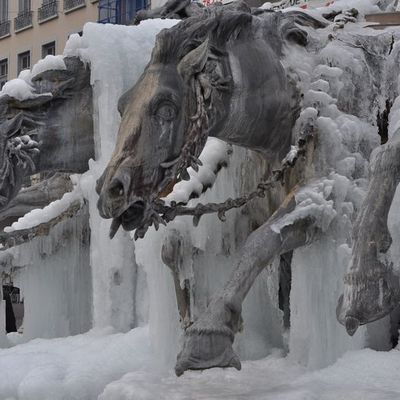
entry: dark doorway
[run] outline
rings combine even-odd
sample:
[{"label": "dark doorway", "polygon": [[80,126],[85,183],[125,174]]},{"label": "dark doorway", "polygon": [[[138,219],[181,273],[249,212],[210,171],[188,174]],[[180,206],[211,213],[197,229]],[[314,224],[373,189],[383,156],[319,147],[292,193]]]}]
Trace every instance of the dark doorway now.
[{"label": "dark doorway", "polygon": [[292,261],[293,251],[280,255],[279,278],[279,307],[283,312],[283,324],[285,329],[290,329],[290,295],[292,279],[291,263]]},{"label": "dark doorway", "polygon": [[24,310],[24,306],[20,296],[20,289],[10,284],[6,285],[3,285],[3,300],[5,301],[6,321],[6,333],[17,332],[21,326],[23,321]]}]

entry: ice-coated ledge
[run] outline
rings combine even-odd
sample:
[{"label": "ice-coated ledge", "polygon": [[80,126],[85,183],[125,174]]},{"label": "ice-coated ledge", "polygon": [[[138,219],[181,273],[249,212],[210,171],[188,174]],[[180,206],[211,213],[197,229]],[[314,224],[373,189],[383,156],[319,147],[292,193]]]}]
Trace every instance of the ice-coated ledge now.
[{"label": "ice-coated ledge", "polygon": [[10,226],[4,228],[4,232],[9,233],[18,230],[28,229],[47,222],[55,218],[64,212],[74,203],[79,201],[82,202],[83,198],[82,193],[79,187],[77,187],[71,192],[65,193],[61,199],[53,201],[48,205],[42,209],[35,209],[26,214],[15,222]]}]

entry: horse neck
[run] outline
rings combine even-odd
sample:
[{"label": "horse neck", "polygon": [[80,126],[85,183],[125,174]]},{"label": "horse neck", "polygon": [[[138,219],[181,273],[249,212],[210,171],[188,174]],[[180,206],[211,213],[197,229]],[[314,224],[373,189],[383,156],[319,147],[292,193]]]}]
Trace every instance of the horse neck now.
[{"label": "horse neck", "polygon": [[[244,54],[234,54],[230,56],[230,62],[234,78],[232,93],[222,98],[224,106],[224,116],[209,129],[209,136],[213,136],[229,143],[259,151],[274,158],[278,155],[283,159],[290,147],[292,130],[299,111],[300,97],[297,89],[288,78],[280,62],[279,56],[270,48],[256,43],[257,48],[250,46],[243,51]],[[261,60],[258,66],[247,63],[246,58],[251,60],[253,53],[257,55],[256,59]]]}]

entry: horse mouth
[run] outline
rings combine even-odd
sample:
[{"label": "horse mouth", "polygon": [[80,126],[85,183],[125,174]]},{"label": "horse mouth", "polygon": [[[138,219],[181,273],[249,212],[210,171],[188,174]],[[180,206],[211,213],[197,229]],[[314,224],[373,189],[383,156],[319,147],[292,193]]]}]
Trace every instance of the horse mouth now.
[{"label": "horse mouth", "polygon": [[[119,197],[104,200],[100,195],[98,206],[100,214],[103,218],[113,218],[108,237],[113,238],[121,226],[126,231],[130,232],[135,231],[134,239],[143,238],[148,228],[154,224],[156,231],[160,224],[166,224],[161,216],[162,212],[157,208],[156,204],[158,199],[168,196],[172,191],[178,179],[174,176],[167,176],[158,183],[155,194],[148,194],[144,196],[138,196],[130,195],[121,197],[121,190],[123,195],[123,187],[117,186]],[[130,203],[126,201],[124,197],[132,197],[136,200]],[[103,189],[98,185],[97,191],[101,193]]]},{"label": "horse mouth", "polygon": [[126,209],[117,217],[113,219],[110,229],[110,236],[111,240],[114,237],[120,226],[126,231],[132,231],[144,225],[145,221],[145,216],[146,206],[144,201],[137,201],[133,203]]},{"label": "horse mouth", "polygon": [[129,206],[120,216],[122,226],[124,230],[130,231],[135,229],[142,225],[144,221],[145,207],[145,203],[142,201],[137,201]]}]

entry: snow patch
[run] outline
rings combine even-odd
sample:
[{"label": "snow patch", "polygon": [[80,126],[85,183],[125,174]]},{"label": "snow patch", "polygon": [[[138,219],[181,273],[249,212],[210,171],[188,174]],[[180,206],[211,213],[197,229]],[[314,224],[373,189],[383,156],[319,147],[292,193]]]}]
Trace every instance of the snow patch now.
[{"label": "snow patch", "polygon": [[292,164],[297,158],[299,149],[298,146],[294,146],[292,145],[290,150],[283,160],[282,159],[282,164]]},{"label": "snow patch", "polygon": [[7,95],[20,101],[36,98],[41,95],[34,93],[34,89],[25,79],[17,78],[7,82],[3,87],[2,91],[0,93],[0,98]]},{"label": "snow patch", "polygon": [[31,400],[164,400],[199,399],[210,400],[227,399],[272,400],[330,400],[335,399],[370,400],[399,400],[400,384],[397,373],[400,368],[399,351],[379,352],[367,349],[347,353],[330,367],[312,372],[282,356],[279,350],[273,351],[271,355],[258,361],[244,361],[240,372],[232,368],[201,371],[188,371],[179,379],[171,372],[157,366],[157,355],[151,352],[148,329],[144,327],[134,329],[124,334],[114,332],[109,328],[93,330],[81,335],[49,340],[39,339],[7,349],[0,350],[0,367],[2,374],[0,381],[0,399]]},{"label": "snow patch", "polygon": [[77,187],[71,192],[65,193],[61,199],[53,201],[48,205],[42,209],[35,209],[26,214],[15,222],[10,226],[4,228],[5,233],[9,233],[17,230],[28,229],[49,221],[55,218],[68,209],[70,205],[76,201],[83,201],[82,193],[79,187]]},{"label": "snow patch", "polygon": [[66,57],[78,57],[79,55],[80,49],[84,48],[85,46],[83,42],[82,36],[76,33],[70,35],[67,42],[66,43],[63,54]]},{"label": "snow patch", "polygon": [[59,55],[55,56],[51,55],[47,55],[45,58],[40,60],[33,66],[31,74],[31,78],[33,78],[38,75],[45,71],[50,70],[66,70],[66,66],[64,61],[63,56]]},{"label": "snow patch", "polygon": [[163,199],[167,204],[171,204],[171,202],[180,203],[187,203],[193,193],[200,195],[204,189],[211,186],[214,182],[216,178],[216,172],[219,165],[223,164],[227,164],[229,158],[230,146],[224,142],[218,139],[210,137],[207,141],[205,146],[199,158],[203,165],[199,166],[199,172],[194,171],[191,167],[187,169],[191,180],[185,181],[181,181],[174,186],[172,192]]},{"label": "snow patch", "polygon": [[89,331],[85,334],[52,340],[38,339],[8,349],[0,350],[0,369],[2,373],[0,380],[0,400],[12,399],[25,400],[95,400],[107,384],[121,377],[132,370],[137,371],[149,369],[152,362],[147,328],[137,328],[125,334],[113,332],[112,328],[106,328]]}]

